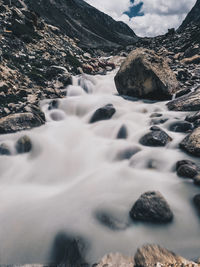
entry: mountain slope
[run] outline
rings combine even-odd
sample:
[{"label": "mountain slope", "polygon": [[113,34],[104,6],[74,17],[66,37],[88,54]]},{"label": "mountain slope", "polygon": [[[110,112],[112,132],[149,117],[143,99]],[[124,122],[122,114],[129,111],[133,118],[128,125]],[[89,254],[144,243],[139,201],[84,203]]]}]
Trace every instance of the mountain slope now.
[{"label": "mountain slope", "polygon": [[200,25],[200,0],[197,0],[196,4],[195,5],[192,9],[188,14],[183,22],[179,28],[179,30],[184,30],[184,28],[186,28],[189,24],[194,23]]},{"label": "mountain slope", "polygon": [[67,35],[72,38],[78,38],[80,47],[100,48],[105,50],[109,50],[115,47],[123,46],[134,43],[137,39],[135,34],[127,25],[122,22],[117,22],[107,15],[101,12],[95,8],[91,6],[82,0],[53,0],[55,1],[47,0],[38,1],[32,0],[24,0],[24,3],[28,5],[30,9],[31,9],[45,19],[47,23],[49,23],[61,29]]}]

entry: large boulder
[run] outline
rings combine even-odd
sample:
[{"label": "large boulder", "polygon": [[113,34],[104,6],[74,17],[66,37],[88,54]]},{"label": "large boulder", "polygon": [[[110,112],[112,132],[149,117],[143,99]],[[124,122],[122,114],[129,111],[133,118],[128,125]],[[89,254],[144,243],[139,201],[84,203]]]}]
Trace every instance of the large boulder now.
[{"label": "large boulder", "polygon": [[98,265],[95,266],[97,267],[133,267],[134,265],[134,259],[132,257],[128,257],[123,255],[119,253],[114,253],[116,254],[110,254],[106,255],[103,257]]},{"label": "large boulder", "polygon": [[34,127],[38,127],[45,123],[44,119],[40,116],[29,112],[25,113],[18,113],[9,115],[0,119],[0,134],[5,134],[17,132],[17,131],[28,130]]},{"label": "large boulder", "polygon": [[156,55],[154,51],[146,49],[139,48],[131,52],[121,66],[120,69],[115,77],[115,81],[116,87],[120,95],[127,95],[127,96],[143,98],[161,100],[169,99],[177,92],[179,88],[179,84],[174,73],[170,68],[166,60],[162,57]]},{"label": "large boulder", "polygon": [[194,92],[192,92],[167,103],[167,106],[169,110],[180,111],[199,111],[200,109],[200,87]]},{"label": "large boulder", "polygon": [[171,222],[173,218],[173,214],[170,208],[170,207],[160,192],[151,191],[143,194],[142,194],[133,206],[130,212],[130,217],[134,220],[147,222],[158,223],[166,223]]},{"label": "large boulder", "polygon": [[135,262],[135,267],[144,267],[163,266],[190,266],[189,263],[192,266],[199,266],[193,262],[190,262],[182,257],[177,255],[170,251],[157,245],[144,245],[143,247],[138,249],[136,253],[134,258]]},{"label": "large boulder", "polygon": [[180,148],[184,150],[190,154],[191,154],[195,156],[200,157],[200,127],[199,127],[195,129],[191,134],[187,135],[184,139],[180,144]]}]

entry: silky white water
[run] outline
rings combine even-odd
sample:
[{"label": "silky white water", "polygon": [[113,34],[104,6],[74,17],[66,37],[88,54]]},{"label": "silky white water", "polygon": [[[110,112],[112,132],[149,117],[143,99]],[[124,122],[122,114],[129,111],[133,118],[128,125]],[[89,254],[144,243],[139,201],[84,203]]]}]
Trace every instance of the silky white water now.
[{"label": "silky white water", "polygon": [[[48,263],[54,240],[58,233],[64,232],[80,236],[87,241],[88,247],[86,259],[90,262],[96,262],[105,254],[111,252],[121,252],[127,255],[134,255],[137,248],[145,243],[157,243],[190,259],[195,259],[199,257],[200,241],[200,220],[192,202],[193,196],[199,192],[199,188],[194,186],[191,180],[179,178],[174,171],[175,163],[179,160],[186,159],[190,157],[179,150],[178,145],[185,135],[168,131],[169,124],[177,119],[184,119],[186,113],[168,111],[164,102],[153,103],[140,101],[129,101],[118,96],[114,83],[115,71],[105,76],[89,76],[75,77],[73,85],[67,88],[67,97],[59,101],[58,109],[48,110],[50,100],[43,101],[41,105],[46,115],[47,122],[44,126],[28,131],[7,135],[0,135],[0,142],[5,142],[11,146],[14,156],[0,156],[0,264]],[[133,223],[129,218],[129,212],[132,206],[140,195],[149,190],[159,190],[169,203],[174,214],[174,219],[172,223],[165,225],[154,225],[146,223]],[[165,148],[146,147],[139,144],[138,140],[149,130],[151,123],[150,115],[155,112],[163,113],[163,118],[170,118],[167,122],[159,126],[167,132],[173,139]],[[113,104],[116,110],[112,119],[97,122],[93,124],[88,123],[96,109],[107,104]],[[19,155],[15,154],[14,147],[16,140],[26,134],[32,139],[33,147],[31,153]],[[115,231],[100,223],[94,214],[102,211],[110,215],[120,224],[120,229]],[[136,146],[142,149],[129,159],[120,158],[119,153]],[[128,132],[128,139],[116,139],[117,134],[122,125],[126,125]],[[154,168],[147,167],[153,161]],[[198,159],[192,159],[198,163]]]}]

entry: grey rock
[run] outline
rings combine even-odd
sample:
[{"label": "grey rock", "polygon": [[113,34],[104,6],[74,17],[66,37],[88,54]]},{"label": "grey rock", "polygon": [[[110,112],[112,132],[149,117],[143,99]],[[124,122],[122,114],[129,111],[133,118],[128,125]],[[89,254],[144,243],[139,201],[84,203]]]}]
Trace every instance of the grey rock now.
[{"label": "grey rock", "polygon": [[158,130],[157,127],[155,131],[153,127],[153,131],[150,132],[143,136],[139,141],[142,145],[146,146],[150,146],[157,147],[164,146],[169,142],[172,140],[170,136],[168,134],[161,130]]},{"label": "grey rock", "polygon": [[32,147],[32,143],[30,138],[26,135],[18,139],[18,141],[17,141],[15,146],[16,150],[19,154],[27,153],[31,151]]},{"label": "grey rock", "polygon": [[191,134],[187,135],[184,139],[180,144],[180,148],[189,153],[195,156],[200,157],[200,127],[199,127],[195,129]]},{"label": "grey rock", "polygon": [[130,212],[130,216],[133,220],[138,221],[150,222],[155,223],[167,223],[171,222],[173,218],[173,214],[168,204],[160,192],[152,191],[142,194],[140,197],[133,206]]},{"label": "grey rock", "polygon": [[107,104],[107,105],[96,110],[92,117],[90,121],[90,123],[94,123],[98,121],[104,120],[108,120],[108,119],[112,118],[112,117],[116,111],[112,104]]},{"label": "grey rock", "polygon": [[0,144],[0,155],[11,155],[11,153],[9,148],[5,143],[1,143],[3,144]]},{"label": "grey rock", "polygon": [[127,129],[125,125],[122,125],[120,129],[119,130],[118,134],[117,135],[117,139],[126,139],[128,137],[128,133]]},{"label": "grey rock", "polygon": [[193,129],[193,125],[190,123],[186,121],[176,121],[178,122],[174,122],[169,125],[169,130],[175,132],[187,132],[192,130]]}]

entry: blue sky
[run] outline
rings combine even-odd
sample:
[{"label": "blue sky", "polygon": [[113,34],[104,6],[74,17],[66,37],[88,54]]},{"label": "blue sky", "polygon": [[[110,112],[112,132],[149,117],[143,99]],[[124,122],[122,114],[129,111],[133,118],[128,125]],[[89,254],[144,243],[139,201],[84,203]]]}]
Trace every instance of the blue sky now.
[{"label": "blue sky", "polygon": [[196,0],[133,0],[85,0],[85,1],[99,9],[105,13],[113,17],[114,19],[123,21],[129,25],[139,36],[154,36],[166,33],[168,29],[173,27],[177,28],[181,23],[187,14],[195,4]]}]

